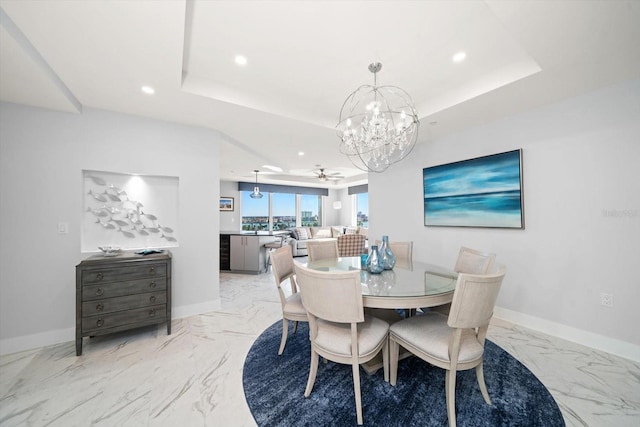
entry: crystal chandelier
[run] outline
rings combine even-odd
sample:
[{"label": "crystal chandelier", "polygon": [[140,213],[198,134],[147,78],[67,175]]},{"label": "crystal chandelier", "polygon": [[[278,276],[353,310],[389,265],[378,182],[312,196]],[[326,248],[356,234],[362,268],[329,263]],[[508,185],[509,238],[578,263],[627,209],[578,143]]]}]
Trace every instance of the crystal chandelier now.
[{"label": "crystal chandelier", "polygon": [[377,73],[382,67],[382,63],[371,63],[368,68],[374,75],[374,85],[362,85],[348,96],[341,109],[339,121],[337,128],[338,135],[341,140],[340,152],[348,156],[355,167],[368,172],[383,172],[392,164],[401,160],[411,152],[417,140],[419,123],[417,112],[409,95],[404,90],[394,86],[377,86]]},{"label": "crystal chandelier", "polygon": [[256,184],[254,188],[252,194],[251,192],[250,197],[256,199],[256,198],[259,199],[263,197],[263,194],[261,193],[260,192],[258,184],[258,176],[259,170],[254,170],[254,172],[256,175]]}]

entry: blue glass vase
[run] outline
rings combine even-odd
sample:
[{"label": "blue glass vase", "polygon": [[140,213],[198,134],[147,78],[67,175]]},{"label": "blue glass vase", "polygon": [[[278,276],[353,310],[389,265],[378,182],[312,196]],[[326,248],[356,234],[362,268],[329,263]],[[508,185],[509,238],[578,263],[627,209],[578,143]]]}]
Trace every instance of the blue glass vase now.
[{"label": "blue glass vase", "polygon": [[379,251],[377,245],[372,245],[370,249],[369,255],[366,262],[366,267],[369,272],[373,274],[380,274],[384,270],[384,266],[383,266],[379,257]]},{"label": "blue glass vase", "polygon": [[382,236],[382,244],[378,250],[380,259],[384,269],[389,270],[393,269],[396,263],[396,258],[389,246],[388,236]]}]

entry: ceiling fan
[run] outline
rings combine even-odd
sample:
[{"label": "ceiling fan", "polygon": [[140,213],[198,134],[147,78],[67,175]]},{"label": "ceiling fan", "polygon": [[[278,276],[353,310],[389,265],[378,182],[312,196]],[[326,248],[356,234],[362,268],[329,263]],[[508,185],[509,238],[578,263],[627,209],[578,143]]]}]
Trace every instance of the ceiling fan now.
[{"label": "ceiling fan", "polygon": [[319,180],[323,182],[329,180],[336,180],[346,178],[339,173],[340,172],[325,173],[325,169],[320,167],[319,171],[314,171]]}]

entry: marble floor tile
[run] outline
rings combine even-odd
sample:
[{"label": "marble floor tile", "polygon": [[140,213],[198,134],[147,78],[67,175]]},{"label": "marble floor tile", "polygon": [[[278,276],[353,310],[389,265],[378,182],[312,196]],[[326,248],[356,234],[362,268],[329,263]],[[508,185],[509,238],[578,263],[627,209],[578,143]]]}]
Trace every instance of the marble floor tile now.
[{"label": "marble floor tile", "polygon": [[[84,340],[83,356],[75,357],[75,343],[70,342],[0,357],[0,425],[4,426],[177,426],[256,426],[244,396],[242,378],[244,359],[253,342],[263,330],[282,318],[279,297],[271,274],[247,275],[220,273],[220,309],[205,314],[172,320],[172,335],[167,336],[164,324]],[[499,320],[494,318],[487,337],[506,350],[531,370],[550,391],[558,403],[568,426],[640,426],[640,364]]]}]

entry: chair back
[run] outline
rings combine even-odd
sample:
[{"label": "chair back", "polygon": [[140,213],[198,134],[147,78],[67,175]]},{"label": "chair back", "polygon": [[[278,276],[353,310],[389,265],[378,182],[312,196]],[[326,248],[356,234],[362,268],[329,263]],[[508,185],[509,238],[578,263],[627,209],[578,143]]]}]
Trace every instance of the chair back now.
[{"label": "chair back", "polygon": [[486,274],[492,270],[496,255],[494,254],[486,253],[476,250],[464,247],[461,247],[454,269],[457,273],[482,274]]},{"label": "chair back", "polygon": [[345,272],[328,272],[313,270],[299,264],[295,264],[297,281],[300,290],[303,304],[309,314],[318,318],[337,323],[358,323],[364,321],[364,311],[360,278],[360,270]]},{"label": "chair back", "polygon": [[366,248],[366,236],[361,234],[347,234],[341,235],[337,238],[338,253],[340,257],[357,256],[367,253]]},{"label": "chair back", "polygon": [[461,273],[459,274],[448,318],[448,325],[453,328],[481,328],[488,325],[492,317],[495,304],[505,273],[504,267],[500,267],[498,271],[491,274],[481,275]]},{"label": "chair back", "polygon": [[292,290],[293,293],[297,292],[297,289],[295,277],[295,270],[291,247],[287,245],[272,251],[271,256],[272,268],[276,284],[282,294],[281,285],[288,278],[291,282]]},{"label": "chair back", "polygon": [[412,257],[413,241],[403,242],[390,241],[389,246],[391,250],[395,256],[397,261],[408,262],[412,261]]},{"label": "chair back", "polygon": [[338,247],[336,239],[328,239],[326,240],[313,240],[307,242],[307,248],[309,261],[313,261],[325,259],[334,259],[338,258]]}]

